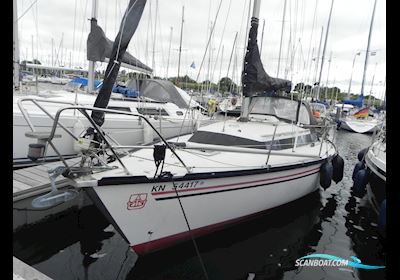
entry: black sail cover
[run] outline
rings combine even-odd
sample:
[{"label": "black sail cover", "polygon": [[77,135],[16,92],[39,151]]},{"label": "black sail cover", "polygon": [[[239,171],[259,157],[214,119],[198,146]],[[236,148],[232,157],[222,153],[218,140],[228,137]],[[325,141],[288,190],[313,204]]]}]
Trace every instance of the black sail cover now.
[{"label": "black sail cover", "polygon": [[283,79],[270,77],[265,71],[262,64],[260,56],[259,49],[257,44],[257,40],[258,18],[252,17],[251,22],[251,26],[249,34],[249,38],[247,47],[247,51],[245,57],[245,62],[243,71],[242,75],[243,91],[243,95],[246,97],[250,97],[265,92],[272,92],[281,91],[290,92],[291,88],[291,81]]},{"label": "black sail cover", "polygon": [[[116,81],[122,59],[126,53],[126,50],[131,39],[137,28],[147,0],[130,0],[128,7],[125,13],[120,26],[120,29],[113,44],[109,62],[106,69],[103,84],[95,101],[94,107],[102,108],[106,108],[109,102],[113,85]],[[91,116],[97,125],[101,126],[104,122],[104,112],[93,111]]]}]

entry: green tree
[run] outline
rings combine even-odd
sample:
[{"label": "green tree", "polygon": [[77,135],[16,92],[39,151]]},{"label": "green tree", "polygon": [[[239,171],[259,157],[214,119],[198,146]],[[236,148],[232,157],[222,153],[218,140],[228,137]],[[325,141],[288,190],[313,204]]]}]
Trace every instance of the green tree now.
[{"label": "green tree", "polygon": [[227,92],[233,89],[236,89],[237,87],[237,85],[228,77],[223,77],[219,82],[220,93],[221,92]]}]

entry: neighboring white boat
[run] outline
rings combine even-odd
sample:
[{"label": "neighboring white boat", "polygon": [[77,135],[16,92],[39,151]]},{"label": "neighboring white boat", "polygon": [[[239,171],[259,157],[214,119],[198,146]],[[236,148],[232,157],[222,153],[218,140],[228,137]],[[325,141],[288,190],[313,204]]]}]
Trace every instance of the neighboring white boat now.
[{"label": "neighboring white boat", "polygon": [[348,117],[343,119],[342,118],[340,128],[342,128],[352,132],[361,133],[373,133],[378,130],[379,130],[383,123],[383,122],[375,118],[369,118],[360,120],[355,118]]},{"label": "neighboring white boat", "polygon": [[229,115],[240,115],[241,111],[242,99],[234,96],[235,97],[231,97],[223,99],[218,105],[219,111],[223,113],[225,113]]},{"label": "neighboring white boat", "polygon": [[[192,133],[200,123],[201,119],[205,124],[209,119],[200,114],[198,110],[188,110],[191,112],[186,113],[186,109],[179,108],[175,104],[160,102],[148,99],[140,101],[136,99],[123,98],[121,94],[113,94],[113,98],[107,108],[143,114],[149,117],[152,123],[162,134],[165,138],[169,138],[182,134]],[[21,167],[36,164],[27,157],[28,153],[28,144],[35,143],[36,140],[25,136],[25,133],[31,130],[18,105],[18,100],[29,98],[39,101],[43,101],[38,103],[43,106],[50,114],[54,115],[58,109],[66,106],[66,103],[71,104],[76,104],[84,106],[93,106],[96,96],[91,94],[69,92],[62,90],[57,91],[43,92],[38,95],[14,95],[13,100],[13,167]],[[136,145],[153,142],[157,137],[150,128],[136,117],[127,118],[123,116],[115,114],[107,114],[104,126],[105,131],[119,143],[122,145]],[[33,125],[37,131],[49,131],[52,125],[52,121],[48,117],[46,113],[30,102],[25,101],[23,106],[28,112]],[[66,158],[75,157],[77,153],[74,148],[74,139],[64,131],[60,130],[60,139],[55,139],[54,142],[59,145],[61,154]],[[81,116],[75,112],[67,112],[71,114],[62,116],[61,123],[72,129],[77,126],[83,126],[82,131],[89,123]],[[58,156],[52,147],[48,147],[45,159],[47,161],[58,160]]]},{"label": "neighboring white boat", "polygon": [[386,198],[386,134],[384,129],[377,136],[377,137],[373,143],[369,148],[365,155],[365,161],[366,167],[370,170],[370,174],[367,187],[367,191],[368,197],[375,211],[379,213],[381,204]]},{"label": "neighboring white boat", "polygon": [[354,196],[361,198],[366,194],[373,210],[378,214],[378,222],[377,224],[379,232],[382,237],[386,238],[386,127],[383,127],[373,138],[372,143],[369,147],[362,150],[358,153],[359,162],[355,166],[353,172],[353,179],[354,183],[352,188],[352,192]]},{"label": "neighboring white boat", "polygon": [[364,108],[354,113],[350,113],[351,111],[344,117],[339,120],[339,127],[347,130],[352,132],[361,133],[373,133],[381,128],[383,124],[383,120],[375,116],[371,116],[369,113],[369,108]]}]

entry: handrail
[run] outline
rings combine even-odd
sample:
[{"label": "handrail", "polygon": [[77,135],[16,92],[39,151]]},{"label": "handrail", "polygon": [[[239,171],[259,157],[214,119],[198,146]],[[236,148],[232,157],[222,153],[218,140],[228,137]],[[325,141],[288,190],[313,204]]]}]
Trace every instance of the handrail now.
[{"label": "handrail", "polygon": [[[74,103],[62,101],[46,100],[42,100],[35,98],[22,98],[17,101],[17,104],[25,120],[28,124],[28,125],[34,133],[35,129],[29,118],[28,114],[25,108],[23,107],[22,102],[26,101],[30,101],[34,104],[40,109],[50,118],[54,121],[54,117],[44,108],[40,105],[39,106],[38,102],[50,103],[59,104],[74,105]],[[70,136],[76,140],[78,140],[78,138],[67,128],[61,123],[59,123],[60,127],[64,129]]]},{"label": "handrail", "polygon": [[[57,112],[55,116],[53,125],[52,129],[50,133],[49,140],[52,140],[55,134],[55,132],[61,113],[66,110],[78,110],[90,121],[97,131],[101,131],[101,129],[87,113],[86,110],[93,111],[98,111],[106,113],[112,113],[117,114],[134,116],[138,117],[142,119],[154,130],[161,140],[171,151],[177,158],[189,173],[192,171],[188,168],[185,164],[181,158],[179,157],[175,151],[145,116],[141,114],[116,110],[99,108],[94,107],[74,106],[60,108]],[[101,133],[99,134],[108,145],[115,156],[122,166],[126,169],[119,157],[103,134]]]}]

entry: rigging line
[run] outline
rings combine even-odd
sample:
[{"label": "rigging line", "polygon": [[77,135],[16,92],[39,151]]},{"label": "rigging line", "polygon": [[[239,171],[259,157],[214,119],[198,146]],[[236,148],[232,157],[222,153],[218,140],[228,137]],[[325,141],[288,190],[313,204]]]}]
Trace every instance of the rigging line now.
[{"label": "rigging line", "polygon": [[[79,54],[81,51],[82,43],[82,39],[84,31],[85,21],[85,16],[87,12],[88,0],[86,0],[84,13],[82,19],[82,25],[81,34],[79,46]],[[85,60],[84,58],[83,60]]]},{"label": "rigging line", "polygon": [[213,68],[211,77],[214,77],[214,73],[217,66],[217,64],[219,56],[222,43],[223,38],[224,36],[227,20],[230,12],[231,4],[232,0],[230,0],[228,10],[225,21],[222,33],[220,42],[215,60],[214,68]]},{"label": "rigging line", "polygon": [[35,21],[36,37],[37,37],[36,44],[36,52],[37,56],[36,54],[38,61],[39,59],[39,39],[38,22],[38,6],[36,1],[35,10]]},{"label": "rigging line", "polygon": [[201,71],[204,61],[209,45],[210,42],[213,34],[218,17],[221,6],[223,0],[221,0],[215,17],[213,27],[212,25],[212,29],[210,33],[206,47],[205,54],[204,52],[203,58],[201,64],[199,68],[199,71],[196,79],[196,83],[198,82],[199,76],[201,72]]},{"label": "rigging line", "polygon": [[149,0],[149,6],[147,18],[148,18],[147,27],[146,37],[145,46],[145,57],[146,65],[148,65],[149,59],[148,49],[149,41],[150,32],[151,24],[151,0]]},{"label": "rigging line", "polygon": [[173,179],[173,175],[171,174],[172,175],[171,177],[175,192],[177,198],[183,215],[186,222],[186,224],[189,230],[190,235],[196,251],[196,253],[199,259],[202,269],[207,280],[209,280],[208,274],[206,269],[202,258],[200,253],[196,242],[191,230],[188,220],[181,201],[176,186],[175,188],[175,183]]},{"label": "rigging line", "polygon": [[106,12],[108,12],[108,8],[107,5],[104,5],[105,9],[105,22],[104,33],[107,34],[107,17],[108,13]]},{"label": "rigging line", "polygon": [[[309,65],[312,65],[312,61],[310,64],[310,56],[311,46],[313,38],[314,30],[315,26],[315,22],[317,13],[316,13],[318,5],[318,0],[315,0],[315,6],[313,20],[312,25],[310,38],[309,43],[308,52],[306,62],[306,68],[308,69],[307,76],[307,81],[309,81],[310,72],[309,67]],[[311,56],[313,55],[312,53]],[[312,60],[312,57],[311,58]]]},{"label": "rigging line", "polygon": [[[159,44],[161,47],[161,57],[162,65],[166,65],[165,58],[164,53],[165,55],[165,47],[163,37],[163,33],[161,27],[162,27],[161,22],[161,16],[159,12],[157,12],[157,18],[156,23],[158,23],[158,30],[159,38],[160,43]],[[157,4],[157,10],[159,9]],[[161,71],[159,72],[164,72],[162,71]],[[160,74],[159,76],[161,76]]]},{"label": "rigging line", "polygon": [[[223,0],[221,0],[215,17],[213,26],[211,31],[210,34],[208,42],[206,46],[206,49],[203,56],[201,64],[199,68],[199,71],[196,79],[196,83],[198,83],[198,81],[201,71],[207,52],[208,47],[217,21],[218,16],[221,6]],[[185,113],[180,129],[177,140],[178,141],[181,134],[184,122],[186,119],[187,113],[190,109],[190,105],[193,97],[193,95],[190,95],[189,104],[188,102],[188,107],[185,112]]]},{"label": "rigging line", "polygon": [[22,14],[22,15],[15,20],[13,21],[15,22],[19,21],[30,9],[38,0],[34,0],[30,5]]}]

